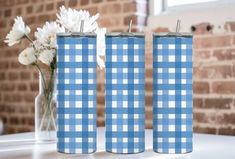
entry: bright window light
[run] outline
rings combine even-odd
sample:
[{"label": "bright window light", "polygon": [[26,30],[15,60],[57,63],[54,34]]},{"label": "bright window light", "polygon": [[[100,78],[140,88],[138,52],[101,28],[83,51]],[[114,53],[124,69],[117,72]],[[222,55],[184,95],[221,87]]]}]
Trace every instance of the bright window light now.
[{"label": "bright window light", "polygon": [[217,0],[168,0],[167,2],[167,6],[170,7],[178,6],[183,5],[191,4],[202,3],[215,1]]}]

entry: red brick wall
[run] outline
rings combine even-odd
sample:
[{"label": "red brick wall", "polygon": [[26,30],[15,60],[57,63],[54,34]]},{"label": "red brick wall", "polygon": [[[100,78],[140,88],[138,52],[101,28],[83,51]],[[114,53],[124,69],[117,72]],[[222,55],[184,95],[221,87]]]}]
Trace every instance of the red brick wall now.
[{"label": "red brick wall", "polygon": [[[3,121],[5,126],[5,133],[13,133],[31,131],[34,129],[34,99],[38,91],[38,74],[35,69],[21,65],[17,62],[17,56],[22,49],[26,47],[26,43],[21,43],[20,45],[9,48],[3,41],[6,35],[12,27],[13,19],[17,16],[22,16],[32,30],[31,37],[33,37],[33,33],[37,27],[41,27],[46,21],[55,20],[56,18],[56,13],[61,5],[68,7],[80,9],[85,9],[89,10],[91,14],[100,13],[99,22],[101,26],[106,27],[110,31],[125,31],[128,27],[129,20],[133,18],[133,30],[142,30],[145,23],[146,23],[147,3],[143,1],[136,2],[132,0],[63,0],[18,0],[0,0],[0,57],[0,117]],[[104,125],[104,72],[98,69],[98,125]],[[136,16],[137,12],[142,13],[142,16]]]},{"label": "red brick wall", "polygon": [[[28,25],[32,28],[32,33],[38,26],[42,26],[45,21],[51,20],[55,20],[55,14],[58,10],[58,7],[62,5],[69,7],[80,9],[87,9],[93,14],[99,11],[100,15],[99,21],[102,27],[107,27],[108,31],[127,31],[129,20],[133,18],[133,31],[149,30],[146,23],[148,12],[148,7],[147,0],[72,0],[68,1],[58,0],[12,0],[10,1],[0,0],[0,72],[0,118],[4,121],[5,127],[5,133],[12,133],[30,131],[34,130],[34,98],[38,91],[38,75],[36,71],[30,68],[18,64],[17,55],[26,45],[25,43],[9,48],[3,42],[3,40],[10,29],[14,18],[18,15],[23,17]],[[227,23],[226,28],[232,27],[224,33],[214,33],[206,30],[207,23],[203,23],[195,26],[197,31],[194,34],[194,106],[194,131],[206,133],[235,135],[235,107],[234,103],[235,87],[235,67],[233,66],[235,54],[235,23]],[[152,127],[152,40],[151,31],[166,31],[168,28],[157,28],[153,30],[146,31],[146,125],[147,129]],[[98,126],[104,126],[104,72],[98,69]]]}]

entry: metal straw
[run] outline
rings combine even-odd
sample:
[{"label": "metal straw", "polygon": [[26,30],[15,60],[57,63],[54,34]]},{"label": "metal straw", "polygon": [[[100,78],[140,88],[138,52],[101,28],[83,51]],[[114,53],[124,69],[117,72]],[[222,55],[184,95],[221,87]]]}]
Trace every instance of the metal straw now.
[{"label": "metal straw", "polygon": [[176,33],[178,33],[180,28],[180,20],[177,20]]},{"label": "metal straw", "polygon": [[83,32],[84,26],[84,20],[81,20],[80,31],[81,32]]},{"label": "metal straw", "polygon": [[128,32],[131,33],[132,22],[132,18],[129,23]]}]

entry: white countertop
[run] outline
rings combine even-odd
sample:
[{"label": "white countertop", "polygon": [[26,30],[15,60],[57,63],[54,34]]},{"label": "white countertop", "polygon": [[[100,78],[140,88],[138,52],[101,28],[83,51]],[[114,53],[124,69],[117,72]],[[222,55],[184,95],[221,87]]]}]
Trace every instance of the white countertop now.
[{"label": "white countertop", "polygon": [[152,151],[152,130],[148,129],[145,134],[146,138],[146,148],[145,152],[137,154],[124,155],[116,154],[105,152],[104,128],[98,128],[97,145],[97,152],[92,154],[84,155],[78,155],[80,154],[72,155],[67,155],[56,152],[56,143],[44,144],[34,144],[34,133],[25,133],[12,135],[8,135],[0,136],[0,159],[17,159],[15,158],[26,159],[30,158],[37,159],[66,159],[71,158],[82,159],[86,158],[91,159],[104,159],[108,158],[113,159],[149,159],[207,159],[235,159],[235,137],[229,136],[210,135],[202,134],[194,134],[194,149],[192,153],[181,155],[173,155],[159,154]]}]

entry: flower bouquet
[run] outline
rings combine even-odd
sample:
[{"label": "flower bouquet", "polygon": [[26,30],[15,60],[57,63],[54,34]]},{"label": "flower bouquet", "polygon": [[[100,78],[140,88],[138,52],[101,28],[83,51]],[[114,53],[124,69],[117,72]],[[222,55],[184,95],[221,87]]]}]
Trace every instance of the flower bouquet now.
[{"label": "flower bouquet", "polygon": [[23,39],[27,39],[30,43],[28,47],[21,52],[18,57],[18,60],[21,64],[34,66],[39,72],[39,93],[35,100],[35,136],[37,141],[41,142],[48,141],[56,139],[55,131],[57,127],[55,117],[56,119],[56,102],[55,98],[56,92],[55,86],[56,72],[57,62],[56,55],[57,51],[56,40],[56,33],[77,32],[93,32],[97,34],[97,63],[101,70],[104,66],[104,61],[99,57],[105,55],[105,37],[106,29],[99,27],[96,21],[98,19],[99,15],[90,16],[89,12],[84,10],[80,10],[80,11],[62,6],[57,16],[56,21],[50,22],[46,22],[42,28],[37,28],[37,30],[34,34],[35,36],[35,40],[31,39],[29,35],[30,31],[30,27],[26,25],[21,17],[17,17],[11,31],[7,34],[5,42],[10,46],[20,43]]}]

